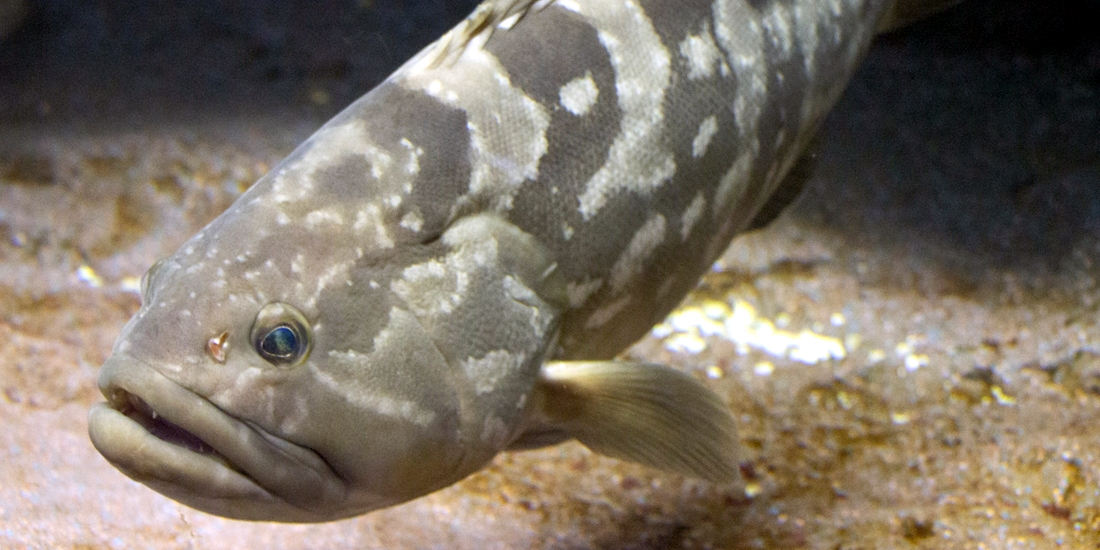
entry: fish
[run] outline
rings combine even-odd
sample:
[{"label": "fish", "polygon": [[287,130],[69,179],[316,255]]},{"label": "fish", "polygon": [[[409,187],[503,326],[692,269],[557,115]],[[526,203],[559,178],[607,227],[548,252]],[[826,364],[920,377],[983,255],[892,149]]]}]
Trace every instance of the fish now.
[{"label": "fish", "polygon": [[99,386],[106,400],[89,410],[88,433],[95,448],[125,475],[192,508],[235,519],[284,522],[327,522],[406,502],[453,484],[486,466],[497,454],[576,440],[594,452],[719,484],[737,483],[739,440],[729,405],[690,374],[662,365],[615,359],[675,307],[739,232],[764,225],[797,195],[797,165],[877,32],[916,12],[898,7],[945,3],[878,0],[490,0],[327,123],[171,256],[156,262],[141,279],[141,307],[123,329],[100,372]]}]

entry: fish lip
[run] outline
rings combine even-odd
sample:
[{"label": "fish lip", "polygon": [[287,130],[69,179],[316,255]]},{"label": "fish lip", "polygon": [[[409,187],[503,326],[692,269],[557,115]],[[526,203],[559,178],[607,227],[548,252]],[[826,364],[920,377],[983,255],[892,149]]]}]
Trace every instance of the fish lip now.
[{"label": "fish lip", "polygon": [[[203,511],[237,519],[304,522],[325,521],[343,516],[339,509],[347,496],[347,485],[316,452],[278,437],[251,423],[241,421],[224,412],[207,399],[185,388],[147,364],[132,357],[115,355],[105,363],[101,372],[99,386],[109,402],[96,404],[89,413],[89,434],[93,444],[106,459],[128,476],[171,498]],[[167,437],[153,425],[162,418],[193,438]],[[149,411],[139,411],[143,404]]]}]

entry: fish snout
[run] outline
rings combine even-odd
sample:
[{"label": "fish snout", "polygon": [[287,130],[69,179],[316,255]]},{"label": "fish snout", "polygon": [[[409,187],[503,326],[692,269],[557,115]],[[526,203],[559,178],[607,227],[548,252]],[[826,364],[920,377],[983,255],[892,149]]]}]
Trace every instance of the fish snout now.
[{"label": "fish snout", "polygon": [[347,486],[322,457],[309,448],[290,442],[246,420],[237,418],[137,358],[116,354],[104,364],[98,384],[108,402],[95,405],[89,413],[89,435],[94,446],[109,462],[128,476],[163,494],[202,511],[237,519],[306,522],[325,521],[346,516]]}]

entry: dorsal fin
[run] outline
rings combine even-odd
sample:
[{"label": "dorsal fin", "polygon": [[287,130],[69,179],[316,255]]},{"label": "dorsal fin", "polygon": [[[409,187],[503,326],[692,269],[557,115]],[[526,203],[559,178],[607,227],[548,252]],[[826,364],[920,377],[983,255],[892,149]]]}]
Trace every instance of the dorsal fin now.
[{"label": "dorsal fin", "polygon": [[951,7],[961,2],[963,0],[897,0],[886,12],[876,31],[881,34],[892,32]]},{"label": "dorsal fin", "polygon": [[430,66],[435,67],[454,63],[464,50],[477,38],[489,39],[498,27],[509,28],[531,12],[540,10],[552,4],[554,0],[484,0],[467,18],[438,41],[436,55]]}]

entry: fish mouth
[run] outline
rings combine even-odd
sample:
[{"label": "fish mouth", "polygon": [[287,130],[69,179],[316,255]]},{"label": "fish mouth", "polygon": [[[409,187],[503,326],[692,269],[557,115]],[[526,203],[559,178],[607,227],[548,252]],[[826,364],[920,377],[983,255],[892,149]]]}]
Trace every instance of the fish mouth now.
[{"label": "fish mouth", "polygon": [[233,466],[221,455],[197,436],[180,427],[161,416],[141,398],[135,394],[120,389],[112,393],[109,406],[143,427],[152,435],[161,440],[187,449],[198,454],[207,455],[229,467]]},{"label": "fish mouth", "polygon": [[347,515],[339,511],[347,496],[347,485],[315,451],[276,436],[251,423],[238,420],[203,397],[188,390],[141,361],[125,356],[112,356],[102,368],[99,385],[108,402],[95,405],[89,413],[89,435],[95,448],[113,465],[129,477],[177,501],[206,512],[236,519],[293,522],[329,521]]}]

